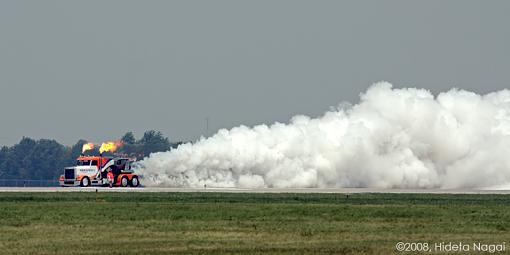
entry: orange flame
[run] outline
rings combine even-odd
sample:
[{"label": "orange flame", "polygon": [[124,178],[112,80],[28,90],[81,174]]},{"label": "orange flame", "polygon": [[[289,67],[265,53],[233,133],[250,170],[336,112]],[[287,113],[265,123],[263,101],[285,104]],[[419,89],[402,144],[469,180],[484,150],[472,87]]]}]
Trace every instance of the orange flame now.
[{"label": "orange flame", "polygon": [[115,152],[118,148],[118,147],[122,146],[122,142],[120,141],[109,141],[102,143],[102,144],[99,150],[100,153],[107,152]]},{"label": "orange flame", "polygon": [[94,148],[94,144],[92,143],[85,143],[84,145],[83,143],[82,149],[82,153],[86,152],[84,151],[92,150]]}]

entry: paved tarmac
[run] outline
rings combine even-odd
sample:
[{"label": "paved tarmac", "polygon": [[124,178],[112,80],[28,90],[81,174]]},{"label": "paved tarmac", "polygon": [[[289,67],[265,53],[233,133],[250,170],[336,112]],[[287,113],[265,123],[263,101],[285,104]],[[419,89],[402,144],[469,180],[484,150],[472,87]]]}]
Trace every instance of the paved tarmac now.
[{"label": "paved tarmac", "polygon": [[442,194],[510,194],[510,190],[502,189],[389,189],[367,188],[261,188],[253,189],[231,188],[181,188],[159,187],[147,187],[129,188],[115,187],[113,188],[103,187],[20,187],[0,187],[0,192],[97,192],[124,192],[216,192],[239,193],[337,193],[344,194],[367,193],[419,193]]}]

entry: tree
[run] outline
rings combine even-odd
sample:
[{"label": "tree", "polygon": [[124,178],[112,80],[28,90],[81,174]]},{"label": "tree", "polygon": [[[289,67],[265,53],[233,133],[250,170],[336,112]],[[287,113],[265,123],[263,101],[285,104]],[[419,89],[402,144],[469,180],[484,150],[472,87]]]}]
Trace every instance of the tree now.
[{"label": "tree", "polygon": [[29,175],[30,171],[29,166],[28,168],[29,162],[25,161],[26,156],[30,154],[35,146],[36,145],[36,141],[32,139],[27,137],[23,137],[19,143],[15,145],[10,148],[5,161],[5,166],[7,173],[8,178],[18,178]]},{"label": "tree", "polygon": [[43,139],[36,141],[30,138],[24,137],[19,143],[11,147],[12,148],[3,147],[1,151],[1,173],[3,178],[23,178],[25,179],[56,178],[61,171],[63,167],[64,160],[68,149],[54,140]]},{"label": "tree", "polygon": [[147,156],[151,153],[170,150],[171,146],[171,145],[168,138],[164,137],[162,133],[160,131],[150,130],[145,132],[143,136],[137,143],[141,145],[142,149],[143,155]]},{"label": "tree", "polygon": [[134,136],[132,132],[127,132],[121,139],[124,144],[131,145],[135,144],[136,141]]},{"label": "tree", "polygon": [[49,179],[53,179],[58,177],[64,167],[64,163],[66,158],[66,148],[54,140],[42,139],[37,141],[35,145],[31,150],[31,151],[23,160],[24,168],[28,170],[28,172],[23,178]]},{"label": "tree", "polygon": [[66,155],[63,164],[64,162],[64,167],[66,166],[70,166],[74,165],[75,162],[77,157],[82,153],[82,148],[85,143],[87,143],[87,141],[81,139],[77,141],[77,143],[72,146],[73,147],[67,149]]},{"label": "tree", "polygon": [[132,132],[127,132],[121,139],[122,143],[123,141],[123,145],[119,150],[119,152],[129,155],[133,156],[140,153],[138,152],[141,151],[141,146],[139,146],[136,142],[136,140]]},{"label": "tree", "polygon": [[0,150],[0,178],[4,178],[4,177],[7,173],[7,169],[5,168],[5,164],[4,164],[8,154],[9,150],[10,149],[6,146],[2,146]]},{"label": "tree", "polygon": [[[54,140],[45,139],[35,140],[24,136],[19,143],[10,147],[4,146],[0,148],[0,178],[11,179],[55,179],[61,174],[64,167],[75,165],[75,160],[82,152],[82,146],[87,142],[84,140],[80,140],[72,146],[68,147],[60,144]],[[147,156],[151,153],[170,150],[172,147],[176,147],[179,143],[170,143],[168,138],[164,137],[162,133],[158,131],[150,130],[145,132],[143,136],[140,140],[136,140],[132,132],[127,133],[121,138],[125,145],[119,151],[125,153],[131,156]],[[94,155],[99,155],[97,146],[93,151],[88,151],[87,154]]]}]

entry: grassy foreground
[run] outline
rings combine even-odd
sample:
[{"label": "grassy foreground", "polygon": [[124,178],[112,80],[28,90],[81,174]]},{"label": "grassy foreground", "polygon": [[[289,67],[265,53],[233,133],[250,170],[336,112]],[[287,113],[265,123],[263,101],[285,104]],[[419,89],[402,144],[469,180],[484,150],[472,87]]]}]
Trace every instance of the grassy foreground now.
[{"label": "grassy foreground", "polygon": [[510,197],[506,195],[449,195],[427,194],[353,194],[349,196],[341,194],[246,194],[224,193],[99,193],[0,193],[0,254],[7,254],[335,254],[396,254],[395,245],[398,241],[421,242],[473,242],[496,243],[507,242],[510,250]]}]

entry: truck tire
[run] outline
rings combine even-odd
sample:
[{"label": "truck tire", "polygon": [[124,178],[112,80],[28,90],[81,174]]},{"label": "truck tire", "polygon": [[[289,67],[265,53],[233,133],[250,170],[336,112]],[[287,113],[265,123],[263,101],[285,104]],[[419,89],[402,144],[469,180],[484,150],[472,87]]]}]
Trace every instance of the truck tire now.
[{"label": "truck tire", "polygon": [[133,176],[131,182],[131,187],[138,187],[139,185],[139,180],[137,176]]},{"label": "truck tire", "polygon": [[120,184],[120,186],[125,187],[127,187],[129,183],[128,178],[125,176],[124,175],[121,179]]},{"label": "truck tire", "polygon": [[80,186],[82,187],[86,187],[90,186],[90,179],[87,177],[83,177],[80,182]]}]

